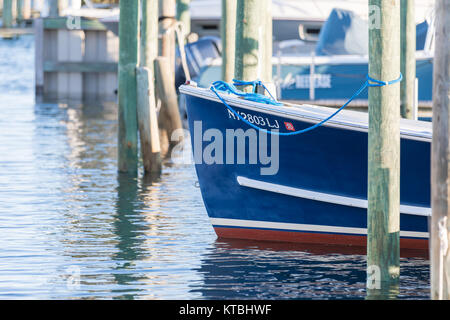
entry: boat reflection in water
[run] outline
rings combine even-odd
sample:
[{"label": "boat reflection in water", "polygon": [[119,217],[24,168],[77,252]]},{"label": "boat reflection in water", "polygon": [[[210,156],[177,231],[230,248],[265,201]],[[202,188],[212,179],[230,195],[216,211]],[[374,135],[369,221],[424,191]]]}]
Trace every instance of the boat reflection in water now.
[{"label": "boat reflection in water", "polygon": [[[219,239],[202,259],[201,266],[197,271],[203,276],[203,287],[192,287],[191,293],[201,293],[203,299],[334,299],[338,297],[342,299],[364,299],[366,295],[366,257],[360,248],[344,246],[304,245],[300,244],[230,239]],[[400,285],[385,296],[392,298],[413,299],[427,296],[429,289],[428,280],[429,276],[428,261],[421,259],[408,259],[402,258]]]}]

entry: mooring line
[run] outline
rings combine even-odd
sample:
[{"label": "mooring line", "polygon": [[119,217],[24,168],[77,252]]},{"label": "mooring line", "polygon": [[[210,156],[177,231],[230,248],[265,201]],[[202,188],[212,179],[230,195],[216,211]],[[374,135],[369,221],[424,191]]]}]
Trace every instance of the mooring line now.
[{"label": "mooring line", "polygon": [[[403,76],[400,72],[399,78],[391,81],[383,81],[372,78],[367,74],[367,79],[363,84],[348,101],[335,112],[327,118],[316,124],[307,128],[293,132],[279,132],[262,128],[250,122],[237,113],[220,95],[217,90],[234,94],[235,95],[241,97],[246,100],[280,106],[283,104],[277,101],[270,92],[260,80],[252,81],[233,80],[233,85],[223,81],[216,81],[211,85],[210,89],[230,111],[246,124],[260,131],[270,134],[285,136],[299,135],[314,130],[330,120],[343,110],[346,107],[368,87],[381,87],[395,84],[402,81]],[[234,86],[243,86],[246,85],[252,85],[254,91],[259,84],[269,93],[270,97],[253,92],[254,93],[247,93],[239,90]]]}]

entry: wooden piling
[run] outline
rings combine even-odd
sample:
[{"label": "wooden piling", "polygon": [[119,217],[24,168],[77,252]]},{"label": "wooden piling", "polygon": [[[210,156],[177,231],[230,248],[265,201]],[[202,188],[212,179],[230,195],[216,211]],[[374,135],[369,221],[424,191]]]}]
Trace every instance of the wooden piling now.
[{"label": "wooden piling", "polygon": [[[374,269],[379,270],[379,280],[380,290],[398,283],[400,271],[399,263],[400,203],[399,191],[400,187],[400,142],[399,121],[400,87],[398,83],[393,85],[369,88],[369,121],[368,144],[368,217],[367,260],[368,273]],[[381,26],[369,29],[369,77],[383,81],[389,81],[397,79],[400,73],[400,6],[398,1],[382,0],[369,0],[369,6],[379,7]]]},{"label": "wooden piling", "polygon": [[4,0],[3,5],[2,17],[3,25],[4,28],[8,28],[12,27],[14,23],[13,14],[13,0]]},{"label": "wooden piling", "polygon": [[49,12],[49,17],[53,18],[61,16],[60,15],[60,13],[59,0],[48,0]]},{"label": "wooden piling", "polygon": [[[183,25],[183,29],[186,36],[190,35],[191,29],[191,20],[189,8],[190,2],[190,0],[176,0],[176,17],[178,21],[180,21]],[[182,40],[186,41],[186,38]]]},{"label": "wooden piling", "polygon": [[44,83],[45,85],[44,69],[44,22],[42,18],[34,19],[33,25],[34,25],[35,49],[35,94],[38,96],[42,96],[44,93]]},{"label": "wooden piling", "polygon": [[153,74],[152,75],[152,80],[154,83],[154,62],[158,55],[158,31],[159,25],[158,18],[159,20],[158,7],[158,0],[142,0],[142,13],[141,30],[140,34],[141,38],[140,55],[140,66],[149,68]]},{"label": "wooden piling", "polygon": [[23,20],[23,10],[22,12],[23,6],[23,0],[16,0],[16,19],[18,23],[21,23]]},{"label": "wooden piling", "polygon": [[31,14],[32,8],[31,0],[22,0],[23,3],[21,9],[22,19],[24,20],[28,20],[31,18]]},{"label": "wooden piling", "polygon": [[[260,0],[237,0],[236,42],[235,78],[246,81],[252,81],[263,77],[265,68],[263,56],[265,40],[266,25],[267,21],[266,14],[266,4],[267,0],[262,1]],[[243,88],[249,91],[250,88]]]},{"label": "wooden piling", "polygon": [[137,99],[136,94],[137,90],[136,77],[136,70],[138,58],[138,13],[139,1],[126,2],[121,0],[120,5],[119,42],[119,49],[120,53],[118,71],[118,97],[119,103],[118,110],[119,126],[118,149],[118,168],[120,172],[136,173],[138,157],[137,152]]},{"label": "wooden piling", "polygon": [[235,64],[235,55],[236,33],[236,20],[237,0],[222,0],[222,11],[221,28],[222,50],[222,77],[223,81],[230,82],[234,79]]},{"label": "wooden piling", "polygon": [[266,11],[265,15],[266,19],[264,35],[265,37],[263,61],[264,71],[261,80],[267,83],[273,83],[273,68],[272,64],[273,48],[273,28],[272,5],[272,0],[265,0],[265,7]]},{"label": "wooden piling", "polygon": [[432,198],[431,239],[430,257],[431,265],[431,299],[450,299],[450,254],[449,249],[450,231],[450,178],[449,174],[450,162],[450,146],[449,129],[450,115],[449,110],[450,102],[450,0],[436,0],[436,25],[433,85],[433,132],[431,168]]},{"label": "wooden piling", "polygon": [[178,99],[175,86],[175,38],[176,10],[176,0],[165,0],[160,2],[160,31],[161,35],[160,50],[161,57],[158,57],[155,62],[155,73],[157,93],[158,98],[161,102],[161,107],[158,122],[160,130],[161,157],[165,157],[170,156],[171,151],[177,142],[171,141],[171,137],[174,130],[182,128],[181,119],[178,106]]},{"label": "wooden piling", "polygon": [[31,15],[31,0],[16,0],[16,5],[17,19],[18,23],[22,23],[25,19],[26,20],[30,19]]},{"label": "wooden piling", "polygon": [[155,97],[154,95],[155,85],[152,79],[153,70],[146,67],[139,67],[137,70],[137,111],[141,150],[145,173],[154,174],[160,174],[162,169],[160,150],[161,152],[160,143],[158,121],[156,109]]},{"label": "wooden piling", "polygon": [[160,55],[169,58],[169,63],[167,71],[165,71],[169,73],[170,77],[172,83],[175,83],[175,33],[173,27],[176,21],[176,4],[175,0],[160,0],[159,4],[160,6],[160,31],[161,35],[160,50]]},{"label": "wooden piling", "polygon": [[159,129],[156,109],[155,90],[154,62],[158,53],[158,0],[141,0],[142,6],[141,39],[141,43],[140,66],[137,71],[137,112],[141,151],[145,173],[158,174],[161,172],[161,165]]},{"label": "wooden piling", "polygon": [[178,129],[182,129],[182,124],[178,106],[177,94],[170,75],[167,71],[170,63],[168,57],[158,57],[155,61],[155,69],[156,83],[159,97],[161,100],[161,108],[159,116],[159,123],[161,135],[161,155],[164,157],[170,155],[171,151],[176,144],[181,141],[171,141],[171,137],[174,131]]},{"label": "wooden piling", "polygon": [[416,72],[416,60],[415,56],[416,50],[416,35],[415,12],[415,5],[414,1],[408,0],[401,0],[401,67],[401,71],[403,75],[403,80],[400,86],[401,98],[401,116],[404,118],[413,119],[414,99]]}]

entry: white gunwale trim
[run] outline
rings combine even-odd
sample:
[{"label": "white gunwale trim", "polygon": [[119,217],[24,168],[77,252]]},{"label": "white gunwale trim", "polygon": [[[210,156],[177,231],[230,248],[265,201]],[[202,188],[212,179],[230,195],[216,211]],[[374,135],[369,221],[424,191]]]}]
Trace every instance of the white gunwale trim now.
[{"label": "white gunwale trim", "polygon": [[[334,55],[330,56],[316,56],[316,61],[314,62],[318,65],[349,65],[368,64],[368,55]],[[309,66],[311,63],[311,57],[312,56],[308,55],[299,56],[281,55],[282,65],[297,66]],[[434,54],[422,50],[420,51],[416,51],[416,60],[420,61],[425,60],[433,60]],[[222,58],[215,58],[210,61],[210,66],[217,67],[222,66]],[[279,64],[279,57],[275,56],[272,59],[272,64],[275,65]]]},{"label": "white gunwale trim", "polygon": [[[276,193],[301,198],[318,201],[352,207],[367,209],[368,207],[368,201],[364,199],[354,198],[312,191],[304,189],[290,187],[282,185],[270,183],[238,176],[237,181],[241,186]],[[431,208],[415,206],[400,205],[400,213],[410,215],[431,216]]]},{"label": "white gunwale trim", "polygon": [[[250,220],[215,218],[210,218],[212,225],[216,227],[233,227],[250,228],[263,229],[286,230],[290,231],[313,232],[360,235],[367,236],[367,228],[342,227],[338,226],[312,225],[288,223],[272,222]],[[400,231],[400,237],[407,237],[429,239],[429,232]]]},{"label": "white gunwale trim", "polygon": [[[279,116],[315,124],[319,122],[336,110],[331,108],[318,106],[285,104],[285,106],[274,106],[245,100],[236,97],[230,94],[220,94],[224,99],[233,106],[258,112],[262,112],[276,116]],[[347,129],[368,133],[368,121],[351,122],[342,118],[342,114],[349,114],[368,117],[367,115],[355,111],[343,110],[339,115],[325,123],[323,126]],[[179,89],[181,93],[222,103],[211,90],[204,88],[200,88],[188,85],[182,85]],[[427,131],[421,132],[412,132],[401,128],[401,138],[405,139],[428,142],[432,141],[432,133]],[[330,114],[319,114],[317,113],[324,110],[330,110]]]}]

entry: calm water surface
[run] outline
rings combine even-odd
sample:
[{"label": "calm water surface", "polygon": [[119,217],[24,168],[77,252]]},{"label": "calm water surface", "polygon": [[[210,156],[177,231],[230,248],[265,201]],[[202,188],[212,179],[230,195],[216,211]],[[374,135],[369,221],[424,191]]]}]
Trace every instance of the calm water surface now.
[{"label": "calm water surface", "polygon": [[[165,164],[163,176],[157,181],[147,181],[140,172],[138,179],[118,175],[116,163],[117,109],[114,104],[36,103],[34,96],[34,75],[33,38],[29,36],[14,40],[0,40],[0,299],[110,299],[114,298],[143,299],[363,299],[365,295],[365,257],[361,255],[322,253],[321,249],[302,248],[285,245],[217,240],[205,213],[193,166]],[[399,298],[429,298],[429,262],[421,259],[402,259],[402,274]]]}]

